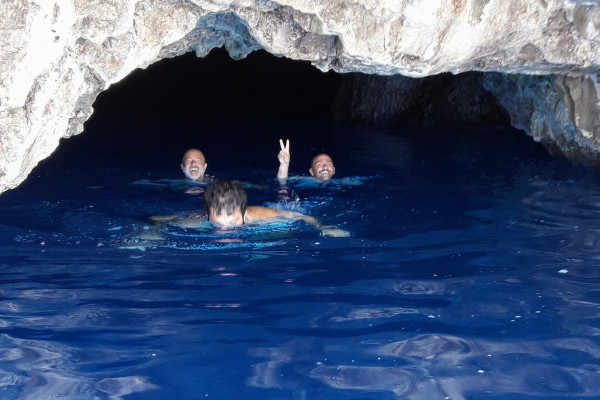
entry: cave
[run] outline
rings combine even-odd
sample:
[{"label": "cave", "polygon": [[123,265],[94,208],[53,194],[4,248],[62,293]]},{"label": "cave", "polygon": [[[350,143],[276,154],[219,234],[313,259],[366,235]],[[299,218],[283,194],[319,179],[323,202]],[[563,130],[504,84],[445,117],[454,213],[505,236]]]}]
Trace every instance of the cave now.
[{"label": "cave", "polygon": [[[26,0],[0,3],[0,52],[0,239],[2,398],[285,399],[472,399],[543,399],[600,398],[598,327],[600,169],[596,169],[600,153],[599,5],[589,1],[440,0],[332,1],[107,0],[38,2]],[[206,153],[209,174],[220,180],[239,180],[246,190],[249,205],[275,210],[277,218],[241,220],[241,227],[213,225],[205,200],[214,180],[198,182],[184,178],[180,166],[183,151],[193,146]],[[307,176],[311,156],[324,151],[336,161],[336,178],[323,181]],[[290,178],[276,179],[280,138],[291,140]]]},{"label": "cave", "polygon": [[154,168],[172,169],[186,148],[196,147],[211,155],[211,167],[217,170],[236,164],[226,156],[233,146],[249,149],[245,161],[262,166],[273,164],[272,157],[264,160],[277,146],[275,129],[282,129],[281,137],[292,137],[301,153],[294,155],[307,164],[310,154],[333,146],[332,136],[345,129],[375,128],[395,132],[399,135],[447,135],[450,142],[453,135],[473,134],[492,135],[501,130],[524,136],[523,132],[511,127],[507,112],[482,85],[482,73],[442,74],[426,78],[384,77],[353,73],[322,72],[306,62],[277,57],[262,50],[252,53],[242,60],[233,60],[225,49],[219,47],[200,59],[192,53],[160,61],[144,69],[138,69],[100,94],[93,104],[93,115],[85,122],[82,134],[61,140],[59,148],[38,170],[42,172],[47,164],[65,163],[76,169],[87,156],[87,149],[94,148],[94,156],[108,163],[147,163],[150,158]]}]

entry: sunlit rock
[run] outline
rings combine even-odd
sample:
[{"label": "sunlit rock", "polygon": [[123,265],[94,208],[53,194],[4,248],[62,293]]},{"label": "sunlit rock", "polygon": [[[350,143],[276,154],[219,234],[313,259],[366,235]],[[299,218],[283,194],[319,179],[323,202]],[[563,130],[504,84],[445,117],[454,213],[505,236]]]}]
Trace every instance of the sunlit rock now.
[{"label": "sunlit rock", "polygon": [[257,49],[293,59],[310,60],[318,69],[385,75],[400,74],[409,77],[425,77],[445,72],[488,71],[500,73],[487,79],[486,86],[508,110],[514,123],[539,140],[554,145],[566,154],[579,154],[579,148],[592,159],[600,152],[598,129],[598,83],[600,6],[595,1],[437,0],[364,0],[360,1],[288,0],[279,1],[165,0],[4,0],[0,7],[0,192],[14,187],[24,180],[38,162],[51,154],[61,139],[79,133],[93,111],[91,106],[98,94],[137,68],[143,68],[158,60],[192,51],[202,58],[213,48],[224,46],[233,58],[238,59]]}]

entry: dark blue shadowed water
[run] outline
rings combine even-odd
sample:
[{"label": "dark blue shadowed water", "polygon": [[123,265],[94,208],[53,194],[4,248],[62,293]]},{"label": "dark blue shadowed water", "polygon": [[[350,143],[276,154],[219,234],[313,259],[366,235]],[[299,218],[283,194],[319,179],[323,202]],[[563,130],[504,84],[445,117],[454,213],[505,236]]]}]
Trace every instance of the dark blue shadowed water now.
[{"label": "dark blue shadowed water", "polygon": [[[209,172],[223,179],[236,178],[247,182],[250,203],[297,209],[351,232],[350,238],[324,237],[303,222],[285,223],[222,232],[209,228],[152,227],[148,216],[201,209],[201,196],[185,194],[178,167],[181,148],[129,148],[130,158],[116,152],[95,152],[84,135],[66,142],[53,158],[43,162],[22,186],[1,195],[0,318],[0,398],[5,399],[424,399],[600,399],[600,299],[598,259],[600,255],[600,174],[552,158],[527,138],[514,131],[478,132],[483,135],[434,132],[405,136],[372,130],[350,131],[317,121],[312,124],[262,126],[258,139],[244,136],[243,128],[230,127],[234,143],[207,140]],[[292,138],[292,173],[304,176],[312,153],[325,149],[333,155],[340,181],[317,187],[300,178],[291,180],[300,201],[278,204],[276,174],[279,136]],[[302,140],[300,131],[311,133]]]},{"label": "dark blue shadowed water", "polygon": [[[477,132],[391,132],[334,127],[327,118],[336,78],[270,58],[257,63],[254,55],[234,63],[219,52],[209,54],[207,64],[188,56],[175,74],[160,62],[111,88],[108,96],[101,95],[83,134],[65,141],[50,159],[43,161],[20,187],[0,195],[0,399],[125,399],[388,400],[392,399],[517,400],[600,399],[600,173],[555,159],[521,133],[506,129],[481,129]],[[190,185],[181,180],[179,161],[186,147],[200,147],[206,154],[209,173],[220,178],[244,181],[252,204],[302,211],[352,234],[348,238],[325,237],[302,222],[247,227],[225,232],[206,227],[154,226],[149,217],[201,210],[201,194],[187,194]],[[290,187],[300,200],[282,203],[275,177],[280,138],[291,138],[292,161]],[[318,186],[306,179],[311,155],[324,151],[333,156],[339,181]]]}]

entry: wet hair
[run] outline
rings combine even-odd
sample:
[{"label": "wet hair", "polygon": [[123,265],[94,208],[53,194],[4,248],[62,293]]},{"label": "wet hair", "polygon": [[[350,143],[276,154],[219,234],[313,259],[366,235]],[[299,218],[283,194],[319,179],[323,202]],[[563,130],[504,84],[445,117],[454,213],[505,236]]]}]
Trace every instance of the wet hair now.
[{"label": "wet hair", "polygon": [[234,213],[236,209],[240,209],[243,216],[247,207],[247,195],[245,191],[237,181],[216,181],[208,186],[203,197],[204,208],[207,213],[213,212],[219,216],[224,211],[228,216]]}]

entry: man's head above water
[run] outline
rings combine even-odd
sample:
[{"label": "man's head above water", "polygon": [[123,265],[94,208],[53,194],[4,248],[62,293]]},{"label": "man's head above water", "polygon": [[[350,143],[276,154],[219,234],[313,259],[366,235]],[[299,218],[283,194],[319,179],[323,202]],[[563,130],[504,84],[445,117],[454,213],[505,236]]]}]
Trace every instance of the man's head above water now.
[{"label": "man's head above water", "polygon": [[208,186],[203,196],[204,208],[210,222],[216,225],[226,228],[240,226],[244,223],[244,217],[246,213],[247,205],[247,195],[245,191],[238,182],[232,181],[218,181]]},{"label": "man's head above water", "polygon": [[[335,167],[330,156],[324,153],[322,153],[315,156],[311,161],[309,172],[312,177],[322,180],[331,180],[335,174]],[[288,173],[290,161],[290,145],[289,138],[284,144],[283,139],[279,139],[280,145],[280,150],[278,154],[278,157],[280,164],[277,174],[277,178],[282,179],[288,178]]]},{"label": "man's head above water", "polygon": [[[302,220],[321,231],[322,235],[329,236],[344,237],[350,235],[346,231],[330,226],[324,225],[313,217],[297,212],[277,209],[260,206],[247,206],[247,193],[237,181],[214,181],[206,190],[203,197],[204,209],[209,221],[220,228],[228,229],[258,222],[268,223],[286,220]],[[182,221],[178,216],[155,216],[154,221]]]},{"label": "man's head above water", "polygon": [[329,180],[334,176],[335,172],[335,167],[331,158],[331,157],[326,154],[322,153],[317,155],[313,158],[311,162],[311,166],[309,170],[310,175],[316,178],[324,180]]},{"label": "man's head above water", "polygon": [[204,172],[206,171],[207,165],[204,155],[200,150],[193,148],[186,151],[183,156],[181,164],[181,168],[186,177],[191,180],[196,181],[202,180],[204,176]]}]

